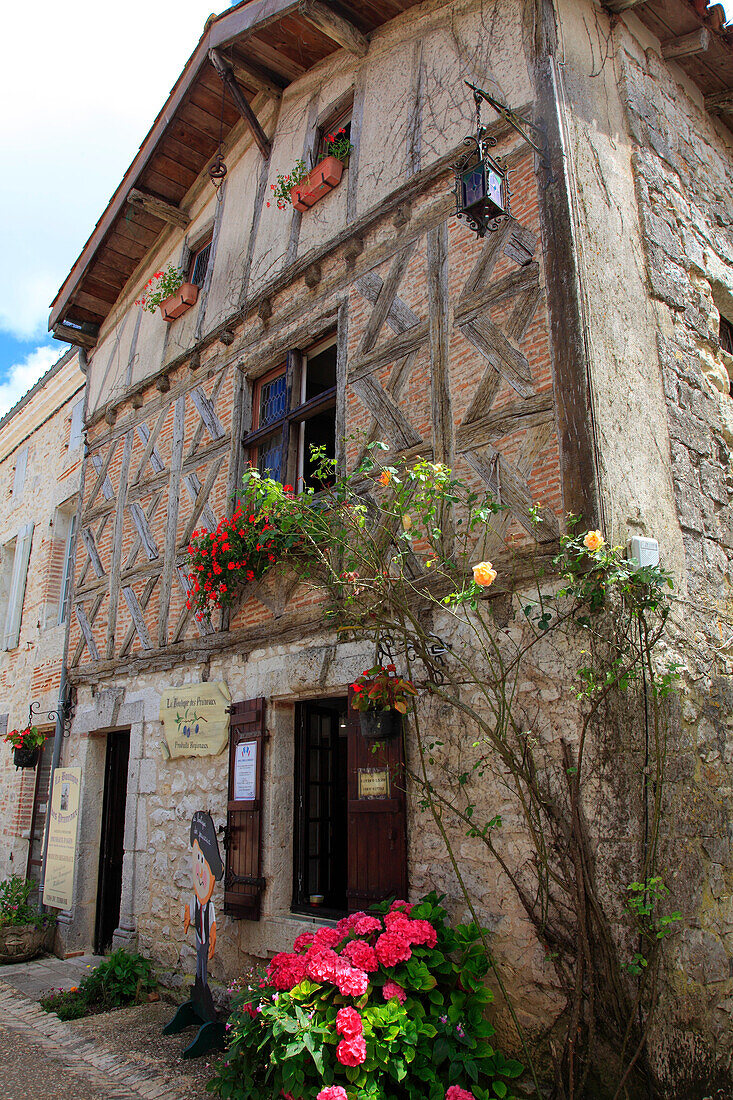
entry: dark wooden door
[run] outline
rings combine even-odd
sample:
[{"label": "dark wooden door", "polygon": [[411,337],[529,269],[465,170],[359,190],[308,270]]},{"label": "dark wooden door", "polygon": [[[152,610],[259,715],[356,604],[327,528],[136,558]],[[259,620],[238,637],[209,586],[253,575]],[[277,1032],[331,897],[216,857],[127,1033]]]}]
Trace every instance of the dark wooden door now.
[{"label": "dark wooden door", "polygon": [[50,796],[50,779],[53,750],[53,737],[49,736],[41,749],[36,774],[36,780],[30,838],[26,878],[40,883],[43,857],[43,841],[47,818],[48,804]]},{"label": "dark wooden door", "polygon": [[129,730],[108,734],[107,741],[98,886],[95,943],[95,953],[102,954],[111,947],[113,934],[119,924],[124,848],[124,831],[130,739]]},{"label": "dark wooden door", "polygon": [[[230,746],[226,836],[225,841],[226,857],[224,911],[239,918],[258,920],[260,916],[261,898],[266,884],[262,872],[262,840],[263,756],[266,729],[265,720],[265,699],[259,698],[232,704],[230,712]],[[240,767],[240,753],[246,753],[250,767]]]},{"label": "dark wooden door", "polygon": [[[365,740],[360,731],[359,714],[349,705],[347,725],[348,735],[348,910],[367,909],[372,903],[390,896],[405,898],[407,894],[407,857],[405,775],[403,737],[399,735],[375,748],[374,742]],[[372,791],[380,789],[386,796],[374,797]],[[362,776],[362,787],[360,792],[360,772]]]}]

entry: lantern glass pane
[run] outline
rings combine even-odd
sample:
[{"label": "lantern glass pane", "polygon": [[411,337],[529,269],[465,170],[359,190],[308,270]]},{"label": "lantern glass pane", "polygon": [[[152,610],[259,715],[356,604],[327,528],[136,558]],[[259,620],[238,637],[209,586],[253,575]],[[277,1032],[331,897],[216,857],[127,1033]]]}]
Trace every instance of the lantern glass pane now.
[{"label": "lantern glass pane", "polygon": [[478,164],[463,172],[461,178],[462,195],[464,208],[469,208],[484,200],[486,193],[486,178],[483,164]]},{"label": "lantern glass pane", "polygon": [[503,180],[501,176],[495,172],[490,170],[488,174],[488,191],[489,197],[494,204],[503,210],[505,206],[503,191]]}]

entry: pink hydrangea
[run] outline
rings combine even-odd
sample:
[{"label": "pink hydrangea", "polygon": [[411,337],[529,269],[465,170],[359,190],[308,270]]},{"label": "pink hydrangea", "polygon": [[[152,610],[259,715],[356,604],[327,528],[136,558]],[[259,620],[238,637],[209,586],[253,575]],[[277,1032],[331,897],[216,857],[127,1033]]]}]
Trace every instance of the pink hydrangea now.
[{"label": "pink hydrangea", "polygon": [[342,957],[346,957],[356,967],[369,973],[377,971],[379,963],[374,948],[362,940],[353,940],[346,944],[342,952]]},{"label": "pink hydrangea", "polygon": [[414,907],[412,904],[402,899],[396,899],[390,906],[390,911],[400,910],[409,915]]},{"label": "pink hydrangea", "polygon": [[351,1038],[362,1034],[363,1030],[363,1025],[361,1016],[353,1007],[344,1007],[339,1010],[336,1017],[336,1029],[339,1034],[346,1038]]},{"label": "pink hydrangea", "polygon": [[267,971],[268,980],[275,989],[283,991],[289,991],[302,981],[306,971],[306,961],[304,957],[290,953],[282,952],[274,956],[269,965]]},{"label": "pink hydrangea", "polygon": [[324,927],[317,929],[313,937],[314,945],[325,948],[333,948],[343,939],[343,935],[335,928]]},{"label": "pink hydrangea", "polygon": [[300,952],[305,950],[313,943],[314,935],[312,932],[305,932],[297,936],[293,944],[293,950],[296,952]]},{"label": "pink hydrangea", "polygon": [[343,1039],[338,1045],[336,1051],[336,1055],[340,1063],[346,1066],[355,1067],[362,1064],[366,1059],[366,1044],[363,1035],[359,1035],[347,1039]]},{"label": "pink hydrangea", "polygon": [[470,1092],[461,1088],[456,1085],[448,1086],[446,1093],[445,1100],[475,1100],[474,1095]]},{"label": "pink hydrangea", "polygon": [[348,1100],[347,1094],[344,1088],[339,1085],[334,1085],[322,1089],[317,1095],[317,1100]]},{"label": "pink hydrangea", "polygon": [[336,982],[340,992],[343,996],[356,997],[361,997],[367,992],[368,984],[368,977],[365,972],[356,968],[348,967],[336,975]]},{"label": "pink hydrangea", "polygon": [[337,974],[340,968],[341,961],[336,953],[332,949],[320,948],[314,945],[309,949],[304,958],[305,964],[305,974],[314,981],[335,983]]},{"label": "pink hydrangea", "polygon": [[383,987],[383,995],[386,1002],[395,997],[402,1005],[406,999],[406,992],[399,984],[392,981],[386,981]]},{"label": "pink hydrangea", "polygon": [[378,918],[361,913],[353,925],[353,930],[360,936],[364,936],[377,931],[381,931],[382,927],[382,923]]},{"label": "pink hydrangea", "polygon": [[404,937],[393,932],[386,932],[377,939],[375,950],[380,963],[386,967],[391,967],[410,958],[412,953],[409,943]]},{"label": "pink hydrangea", "polygon": [[435,929],[427,920],[415,920],[410,922],[410,934],[408,938],[410,943],[417,945],[424,945],[431,949],[435,947],[437,943],[437,934]]}]

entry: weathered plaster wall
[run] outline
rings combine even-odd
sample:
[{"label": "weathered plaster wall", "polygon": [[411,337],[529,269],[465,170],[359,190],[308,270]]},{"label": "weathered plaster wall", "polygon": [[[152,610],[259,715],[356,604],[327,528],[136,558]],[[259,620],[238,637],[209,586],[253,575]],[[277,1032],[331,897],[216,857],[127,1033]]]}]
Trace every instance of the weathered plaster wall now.
[{"label": "weathered plaster wall", "polygon": [[[26,726],[30,701],[38,701],[40,715],[56,709],[66,626],[57,624],[67,529],[55,510],[62,504],[70,516],[75,511],[81,471],[82,441],[69,452],[72,406],[82,398],[84,380],[76,353],[70,354],[58,372],[5,422],[0,430],[0,547],[4,560],[19,531],[29,523],[34,524],[18,646],[0,652],[0,713],[9,730]],[[16,770],[12,763],[12,750],[0,743],[0,831],[3,841],[0,859],[0,878],[13,872],[25,875],[36,773],[33,769]],[[20,451],[29,448],[22,492],[13,494],[14,472]],[[0,604],[0,632],[5,627],[8,579],[4,574],[3,598]]]},{"label": "weathered plaster wall", "polygon": [[663,564],[672,571],[678,593],[668,655],[683,666],[680,710],[668,752],[665,833],[661,868],[686,925],[667,953],[668,983],[654,1045],[659,1067],[679,1089],[674,1096],[698,1096],[723,1083],[730,1057],[733,956],[731,825],[730,666],[728,646],[731,633],[730,518],[731,364],[718,345],[719,310],[730,316],[733,286],[733,140],[729,131],[704,110],[700,94],[676,66],[662,62],[660,45],[631,14],[613,22],[584,5],[559,5],[565,114],[575,202],[577,245],[581,266],[605,532],[620,543],[635,533],[659,539]]}]

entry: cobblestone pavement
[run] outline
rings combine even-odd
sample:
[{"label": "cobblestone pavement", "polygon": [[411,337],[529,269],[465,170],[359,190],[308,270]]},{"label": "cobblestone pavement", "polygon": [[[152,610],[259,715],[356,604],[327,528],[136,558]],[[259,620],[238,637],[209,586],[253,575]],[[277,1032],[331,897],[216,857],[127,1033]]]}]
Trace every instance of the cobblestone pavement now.
[{"label": "cobblestone pavement", "polygon": [[[205,1100],[204,1084],[209,1072],[204,1065],[182,1064],[178,1054],[183,1036],[176,1036],[160,1041],[160,1020],[170,1016],[172,1008],[162,1005],[141,1006],[79,1021],[64,1022],[45,1012],[24,994],[0,980],[0,1100],[103,1100]],[[147,1008],[152,1011],[156,1041],[168,1054],[167,1062],[157,1061],[143,1051],[138,1057],[135,1042],[129,1042]],[[144,1024],[149,1033],[152,1026],[148,1015]],[[112,1034],[117,1042],[105,1041]]]}]

